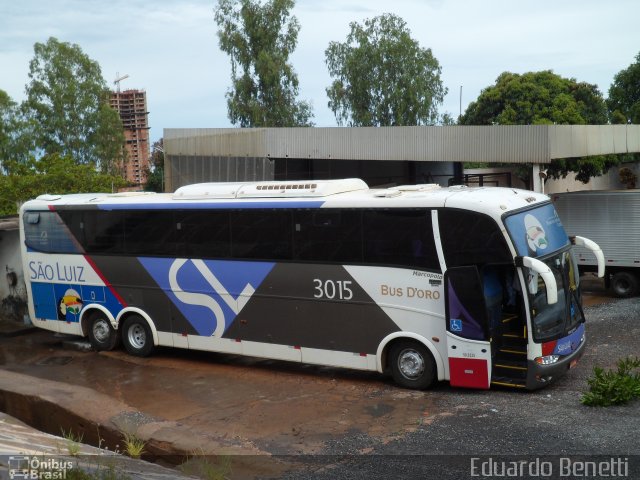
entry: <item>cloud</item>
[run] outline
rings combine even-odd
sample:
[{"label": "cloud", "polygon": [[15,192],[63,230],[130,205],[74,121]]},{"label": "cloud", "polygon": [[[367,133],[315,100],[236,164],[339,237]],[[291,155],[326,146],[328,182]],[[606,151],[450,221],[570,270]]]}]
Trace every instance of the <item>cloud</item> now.
[{"label": "cloud", "polygon": [[[522,72],[552,69],[561,75],[596,84],[605,95],[616,73],[630,64],[640,50],[640,30],[636,27],[640,12],[640,3],[635,0],[604,2],[600,0],[539,0],[535,2],[456,0],[298,0],[293,12],[302,24],[297,48],[290,58],[300,81],[300,98],[313,102],[317,126],[335,126],[335,118],[328,108],[325,90],[331,80],[326,69],[324,52],[330,41],[345,41],[351,22],[390,12],[402,17],[422,47],[430,48],[442,67],[442,78],[449,91],[441,110],[458,115],[461,85],[463,109],[504,71]],[[160,138],[164,127],[228,127],[225,94],[230,85],[230,61],[219,49],[213,12],[216,0],[22,0],[18,2],[4,2],[0,9],[0,85],[16,101],[22,101],[34,42],[46,42],[49,36],[80,45],[85,53],[101,65],[104,78],[112,85],[117,73],[130,75],[121,88],[146,88],[152,139]]]}]

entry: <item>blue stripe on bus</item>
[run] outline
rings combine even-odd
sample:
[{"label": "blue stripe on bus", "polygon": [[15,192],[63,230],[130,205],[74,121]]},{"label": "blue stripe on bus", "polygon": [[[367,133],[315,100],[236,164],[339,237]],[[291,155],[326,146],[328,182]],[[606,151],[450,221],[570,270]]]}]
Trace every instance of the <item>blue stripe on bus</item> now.
[{"label": "blue stripe on bus", "polygon": [[99,210],[160,210],[187,209],[185,210],[195,209],[199,210],[204,209],[268,209],[301,208],[319,208],[326,202],[322,201],[299,201],[265,202],[236,201],[232,202],[203,202],[183,203],[141,204],[106,204],[98,205]]}]

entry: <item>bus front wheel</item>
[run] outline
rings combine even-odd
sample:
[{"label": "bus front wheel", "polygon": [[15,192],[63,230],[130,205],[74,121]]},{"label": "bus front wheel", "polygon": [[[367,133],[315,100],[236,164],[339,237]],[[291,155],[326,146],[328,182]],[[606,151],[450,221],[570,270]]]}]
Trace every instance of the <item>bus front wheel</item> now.
[{"label": "bus front wheel", "polygon": [[435,363],[431,354],[425,346],[415,341],[404,340],[393,344],[390,350],[390,366],[393,379],[400,386],[405,388],[420,389],[426,389],[432,385],[436,377],[436,372]]},{"label": "bus front wheel", "polygon": [[92,348],[97,351],[108,351],[112,350],[117,346],[119,338],[117,333],[113,328],[108,318],[103,313],[99,312],[93,314],[89,322],[88,337]]},{"label": "bus front wheel", "polygon": [[126,351],[130,354],[136,356],[144,357],[149,355],[153,349],[154,345],[153,340],[153,336],[150,328],[146,321],[141,317],[137,315],[132,315],[125,320],[122,330],[122,338]]}]

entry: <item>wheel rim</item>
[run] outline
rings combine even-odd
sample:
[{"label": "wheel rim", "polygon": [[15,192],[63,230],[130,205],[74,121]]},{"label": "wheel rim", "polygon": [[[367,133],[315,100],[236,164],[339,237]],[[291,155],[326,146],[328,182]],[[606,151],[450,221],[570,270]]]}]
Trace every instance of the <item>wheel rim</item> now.
[{"label": "wheel rim", "polygon": [[128,333],[128,341],[133,347],[137,349],[141,349],[145,347],[146,341],[146,332],[142,325],[138,324],[134,324],[129,328]]},{"label": "wheel rim", "polygon": [[92,328],[92,332],[94,337],[98,342],[102,343],[106,342],[109,338],[110,334],[110,328],[108,322],[104,319],[100,319],[95,321]]},{"label": "wheel rim", "polygon": [[422,355],[417,351],[413,349],[406,349],[402,351],[398,357],[398,368],[401,374],[408,379],[414,380],[420,377],[425,370],[425,361]]}]

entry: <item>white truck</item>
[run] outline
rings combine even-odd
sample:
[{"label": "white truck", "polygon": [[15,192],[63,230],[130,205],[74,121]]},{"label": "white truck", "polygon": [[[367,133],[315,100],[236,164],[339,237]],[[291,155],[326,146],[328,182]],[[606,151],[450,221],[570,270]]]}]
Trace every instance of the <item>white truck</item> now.
[{"label": "white truck", "polygon": [[[583,235],[596,242],[603,251],[605,258],[605,286],[619,297],[630,297],[640,293],[640,189],[629,190],[583,191],[549,194],[568,235]],[[575,252],[581,272],[596,271],[597,267],[593,255],[583,247],[576,247]]]}]

